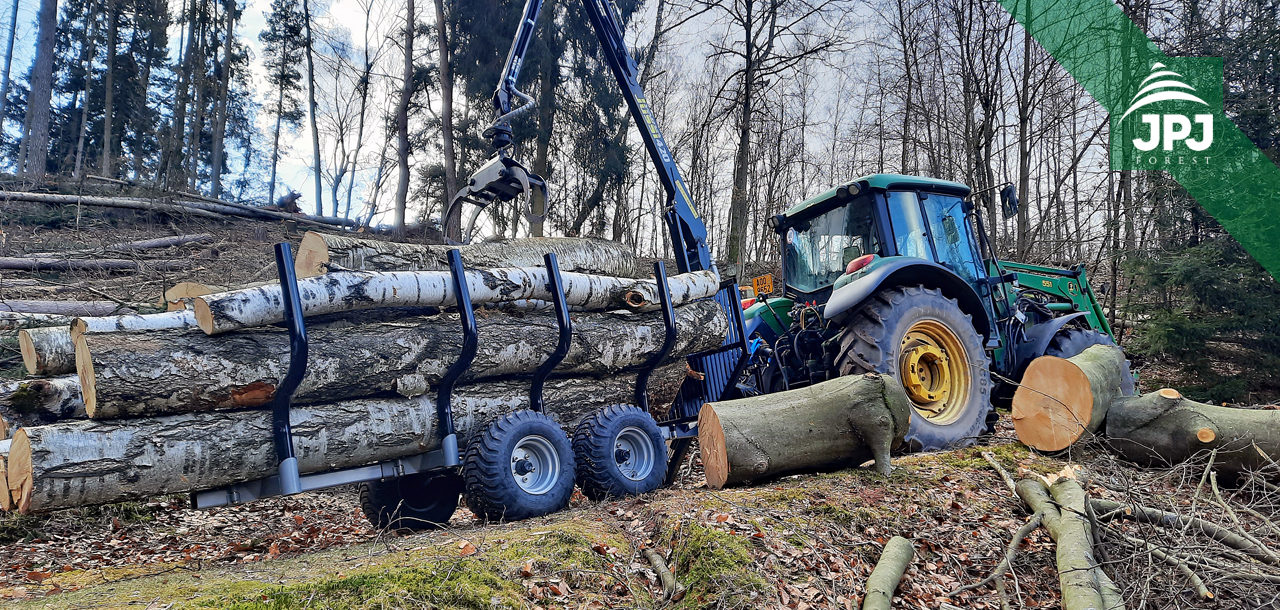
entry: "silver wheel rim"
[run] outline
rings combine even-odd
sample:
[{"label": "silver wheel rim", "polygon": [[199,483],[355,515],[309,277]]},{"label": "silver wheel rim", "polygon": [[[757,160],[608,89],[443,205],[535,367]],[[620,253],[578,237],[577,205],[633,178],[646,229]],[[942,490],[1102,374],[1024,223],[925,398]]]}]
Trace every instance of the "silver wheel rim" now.
[{"label": "silver wheel rim", "polygon": [[619,472],[627,479],[633,481],[643,481],[653,472],[655,463],[655,449],[648,435],[638,427],[625,427],[615,439],[614,458]]},{"label": "silver wheel rim", "polygon": [[554,487],[560,476],[560,461],[558,452],[549,440],[539,435],[529,435],[520,439],[512,452],[510,470],[517,485],[524,491],[533,495],[541,495],[547,493]]}]

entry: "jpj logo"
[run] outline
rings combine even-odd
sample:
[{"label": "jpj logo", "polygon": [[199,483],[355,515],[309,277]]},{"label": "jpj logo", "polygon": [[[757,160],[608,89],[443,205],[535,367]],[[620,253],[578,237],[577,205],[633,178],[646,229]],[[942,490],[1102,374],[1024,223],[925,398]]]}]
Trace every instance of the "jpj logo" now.
[{"label": "jpj logo", "polygon": [[1190,70],[1176,71],[1162,62],[1153,62],[1148,76],[1138,83],[1127,108],[1112,124],[1112,165],[1117,169],[1162,169],[1171,165],[1209,165],[1212,161],[1211,149],[1214,140],[1215,108],[1221,108],[1221,71],[1212,69],[1198,70],[1197,78],[1188,78]]}]

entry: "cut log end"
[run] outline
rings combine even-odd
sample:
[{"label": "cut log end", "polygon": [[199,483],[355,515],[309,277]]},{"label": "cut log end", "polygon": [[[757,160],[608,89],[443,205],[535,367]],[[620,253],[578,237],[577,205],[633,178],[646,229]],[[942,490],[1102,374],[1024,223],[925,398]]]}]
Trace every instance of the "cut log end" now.
[{"label": "cut log end", "polygon": [[1196,432],[1196,436],[1199,441],[1203,443],[1209,443],[1215,440],[1217,435],[1213,429],[1206,427],[1200,429]]},{"label": "cut log end", "polygon": [[1181,393],[1177,390],[1172,388],[1163,388],[1158,391],[1158,393],[1161,397],[1166,399],[1173,400],[1181,399],[1182,397]]},{"label": "cut log end", "polygon": [[312,277],[323,274],[327,271],[330,261],[328,247],[320,234],[313,232],[307,232],[300,243],[295,259],[295,273],[298,278]]},{"label": "cut log end", "polygon": [[70,335],[74,343],[82,335],[87,332],[88,324],[84,319],[77,317],[70,323]]},{"label": "cut log end", "polygon": [[97,409],[96,400],[96,389],[95,372],[91,352],[85,335],[80,335],[75,340],[75,352],[76,372],[81,386],[82,396],[86,412],[90,418],[94,417]]},{"label": "cut log end", "polygon": [[632,290],[625,293],[623,298],[626,305],[631,308],[638,309],[647,306],[649,303],[647,299],[638,291]]},{"label": "cut log end", "polygon": [[0,478],[5,480],[4,490],[0,490],[0,512],[7,512],[13,509],[13,504],[12,497],[7,486],[7,479],[6,460],[4,455],[0,453]]},{"label": "cut log end", "polygon": [[1013,398],[1011,415],[1018,439],[1025,444],[1041,451],[1059,451],[1071,445],[1084,433],[1092,416],[1094,399],[1089,379],[1079,367],[1065,359],[1052,356],[1044,356],[1031,361]]},{"label": "cut log end", "polygon": [[722,489],[728,480],[729,468],[723,428],[718,415],[710,404],[706,404],[700,410],[698,418],[698,426],[699,448],[703,464],[708,487],[712,489]]},{"label": "cut log end", "polygon": [[24,366],[29,374],[33,375],[38,374],[38,363],[39,361],[36,348],[28,330],[20,330],[18,334],[18,339],[21,356]]},{"label": "cut log end", "polygon": [[198,327],[207,335],[213,335],[215,330],[214,316],[208,303],[203,297],[197,297],[191,300],[191,308],[195,318]]},{"label": "cut log end", "polygon": [[11,507],[22,513],[29,512],[33,485],[32,474],[32,455],[30,442],[26,433],[25,429],[20,429],[15,435],[11,443],[6,472],[7,494],[0,494],[8,497]]}]

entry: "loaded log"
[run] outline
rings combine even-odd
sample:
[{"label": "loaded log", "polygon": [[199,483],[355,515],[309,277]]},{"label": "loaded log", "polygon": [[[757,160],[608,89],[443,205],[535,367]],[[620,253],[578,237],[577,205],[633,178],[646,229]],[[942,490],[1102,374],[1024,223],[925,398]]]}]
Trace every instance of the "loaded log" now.
[{"label": "loaded log", "polygon": [[[265,406],[271,399],[288,362],[288,334],[278,329],[259,329],[214,337],[179,331],[89,334],[76,339],[76,366],[89,415],[94,418],[132,417],[204,410]],[[395,394],[414,396],[427,391],[455,359],[463,338],[456,313],[387,322],[317,326],[309,330],[310,358],[307,373],[293,399],[300,403],[325,402],[345,398]],[[661,316],[656,312],[638,314],[617,312],[573,314],[574,334],[569,353],[556,369],[558,374],[607,375],[642,364],[660,349],[665,335]],[[505,314],[495,312],[478,320],[479,352],[463,381],[532,373],[556,346],[559,328],[549,313]],[[706,300],[676,308],[677,339],[670,360],[720,345],[728,331],[728,320],[715,302]]]},{"label": "loaded log", "polygon": [[190,328],[195,326],[195,316],[189,311],[174,311],[157,314],[135,314],[111,316],[72,318],[69,325],[64,325],[27,329],[18,332],[19,348],[25,366],[29,374],[50,376],[75,373],[74,337],[87,332],[96,333],[164,329]]},{"label": "loaded log", "polygon": [[472,268],[532,267],[542,265],[544,253],[556,253],[562,271],[600,274],[621,277],[637,277],[636,255],[623,244],[604,240],[581,238],[529,238],[505,241],[494,241],[462,246],[409,244],[372,240],[309,231],[304,235],[295,260],[295,269],[299,278],[311,277],[335,270],[392,271],[433,270],[448,270],[447,251],[459,248],[465,267]]},{"label": "loaded log", "polygon": [[1124,354],[1118,346],[1095,345],[1070,358],[1043,356],[1035,359],[1028,366],[1013,397],[1011,417],[1019,440],[1030,447],[1043,451],[1057,451],[1067,448],[1083,436],[1100,432],[1108,410],[1121,392],[1122,375],[1126,374]]},{"label": "loaded log", "polygon": [[[304,315],[309,316],[370,308],[400,306],[433,307],[455,305],[451,276],[447,271],[373,273],[363,272],[339,272],[298,280],[298,288]],[[193,307],[200,328],[210,335],[281,322],[285,318],[280,284],[273,283],[246,289],[193,298]],[[655,280],[641,280],[568,272],[562,272],[566,302],[571,306],[592,310],[615,308],[648,311],[657,310]],[[542,267],[468,270],[466,274],[471,302],[478,304],[526,300],[550,300],[546,269]],[[718,277],[711,270],[672,276],[668,281],[674,306],[712,296],[718,291]]]},{"label": "loaded log", "polygon": [[81,393],[80,383],[74,375],[47,378],[23,380],[7,383],[0,393],[0,405],[4,405],[19,423],[26,425],[87,417]]},{"label": "loaded log", "polygon": [[[7,483],[19,511],[27,513],[214,488],[272,475],[277,469],[271,438],[271,413],[266,410],[189,413],[153,418],[105,421],[85,420],[22,428],[14,437],[9,455]],[[291,413],[294,448],[301,473],[309,473],[357,466],[432,450],[439,447],[434,392],[414,398],[365,399],[294,407]],[[561,378],[549,380],[545,388],[546,411],[568,430],[594,409],[631,400],[635,375],[620,375],[599,379]],[[499,414],[529,407],[527,380],[499,380],[457,387],[452,401],[460,441]],[[684,376],[682,362],[655,371],[655,378]],[[671,401],[672,395],[650,396],[655,401]]]},{"label": "loaded log", "polygon": [[875,374],[842,377],[803,388],[766,395],[704,404],[698,416],[699,444],[709,488],[718,489],[729,485],[800,472],[854,467],[873,459],[877,470],[885,475],[890,472],[889,453],[902,442],[908,426],[911,409],[909,400],[901,386],[891,378]]}]

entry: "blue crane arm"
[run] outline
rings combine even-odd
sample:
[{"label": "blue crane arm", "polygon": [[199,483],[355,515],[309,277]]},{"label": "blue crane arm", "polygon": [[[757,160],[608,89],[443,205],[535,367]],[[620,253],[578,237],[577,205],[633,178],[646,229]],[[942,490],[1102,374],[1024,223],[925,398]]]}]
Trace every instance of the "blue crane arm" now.
[{"label": "blue crane arm", "polygon": [[[682,272],[711,269],[713,263],[707,243],[706,227],[694,208],[687,188],[672,154],[654,117],[639,81],[639,69],[626,46],[620,21],[609,0],[583,0],[585,10],[603,50],[605,63],[609,66],[627,103],[631,115],[638,127],[646,149],[654,165],[667,197],[664,217],[675,249],[677,268]],[[529,97],[516,89],[516,81],[544,0],[526,0],[525,7],[493,101],[496,115],[495,125],[490,131],[491,143],[500,150],[511,144],[509,118],[531,107]],[[511,104],[513,98],[525,99],[525,104],[513,110]]]}]

